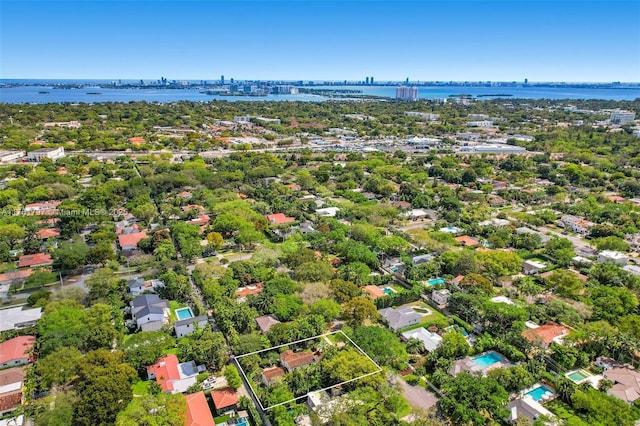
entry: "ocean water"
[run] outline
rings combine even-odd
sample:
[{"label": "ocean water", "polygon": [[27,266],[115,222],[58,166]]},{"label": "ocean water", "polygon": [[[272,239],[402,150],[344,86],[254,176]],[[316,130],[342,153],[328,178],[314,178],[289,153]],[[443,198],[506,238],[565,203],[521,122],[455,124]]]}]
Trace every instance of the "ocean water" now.
[{"label": "ocean water", "polygon": [[[270,95],[257,97],[206,95],[201,88],[170,89],[144,88],[109,88],[93,87],[54,89],[52,85],[32,86],[34,85],[0,88],[0,103],[85,103],[142,101],[164,103],[182,101],[208,102],[214,100],[233,101],[303,101],[316,102],[328,100],[328,97],[308,94],[290,95]],[[490,98],[494,95],[511,95],[506,98],[539,99],[591,99],[614,100],[633,100],[640,97],[640,88],[634,88],[534,87],[452,87],[430,86],[428,87],[419,87],[418,98],[423,99],[438,99],[462,95],[481,96],[480,100]],[[357,90],[362,91],[361,95],[366,95],[395,98],[395,86],[313,86],[312,89]],[[13,80],[2,80],[3,83],[16,83],[21,81]],[[93,84],[109,83],[105,81],[92,81]],[[44,83],[44,81],[33,80],[28,83]],[[58,83],[71,83],[65,80]]]}]

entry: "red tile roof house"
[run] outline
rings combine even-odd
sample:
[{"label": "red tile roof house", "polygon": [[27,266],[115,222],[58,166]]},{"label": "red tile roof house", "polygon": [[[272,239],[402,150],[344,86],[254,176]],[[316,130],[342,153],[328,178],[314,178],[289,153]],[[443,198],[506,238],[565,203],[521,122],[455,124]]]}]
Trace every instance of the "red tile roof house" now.
[{"label": "red tile roof house", "polygon": [[256,283],[256,284],[240,287],[235,291],[235,295],[236,295],[238,299],[244,299],[250,295],[256,295],[260,294],[263,290],[263,283]]},{"label": "red tile roof house", "polygon": [[20,282],[27,279],[33,272],[33,269],[25,269],[21,270],[16,270],[7,272],[0,275],[0,284],[8,284]]},{"label": "red tile roof house", "polygon": [[285,369],[275,366],[264,369],[261,376],[262,382],[265,386],[269,386],[276,381],[286,375]]},{"label": "red tile roof house", "polygon": [[22,391],[25,374],[23,367],[15,367],[0,371],[0,416],[1,416],[17,408],[22,402]]},{"label": "red tile roof house", "polygon": [[372,300],[374,300],[378,298],[386,296],[382,289],[381,290],[378,286],[372,285],[368,285],[363,287],[363,289]]},{"label": "red tile roof house", "polygon": [[135,233],[127,234],[122,234],[118,236],[118,241],[120,248],[124,251],[129,251],[137,249],[137,243],[141,240],[147,237],[147,233],[143,231]]},{"label": "red tile roof house", "polygon": [[37,235],[39,239],[45,239],[58,237],[60,234],[59,230],[56,228],[45,228],[37,231]]},{"label": "red tile roof house", "polygon": [[24,255],[19,257],[18,266],[19,268],[26,267],[34,267],[52,265],[53,261],[51,255],[44,253],[39,253],[35,254],[29,255]]},{"label": "red tile roof house", "polygon": [[626,198],[617,195],[613,195],[608,197],[608,200],[615,203],[623,203],[627,202]]},{"label": "red tile roof house", "polygon": [[236,407],[239,401],[237,392],[231,387],[228,387],[220,389],[214,390],[210,394],[212,398],[218,415],[222,415],[229,412],[233,411]]},{"label": "red tile roof house", "polygon": [[469,236],[465,235],[464,236],[460,236],[455,238],[455,241],[462,245],[463,246],[475,246],[479,245],[479,242],[475,239]]},{"label": "red tile roof house", "polygon": [[296,353],[291,350],[287,350],[280,354],[280,361],[283,367],[287,369],[290,372],[298,368],[315,363],[317,360],[317,355],[311,352],[302,352]]},{"label": "red tile roof house", "polygon": [[555,323],[549,323],[533,329],[529,329],[522,332],[523,337],[533,343],[545,349],[546,349],[554,342],[561,344],[563,338],[569,334],[568,328]]},{"label": "red tile roof house", "polygon": [[187,222],[188,224],[203,225],[207,225],[210,221],[210,217],[207,215],[199,215],[197,218],[190,220]]},{"label": "red tile roof house", "polygon": [[204,392],[200,391],[192,394],[186,395],[186,399],[187,407],[185,419],[185,426],[216,426]]},{"label": "red tile roof house", "polygon": [[13,367],[28,364],[32,358],[32,353],[35,341],[35,336],[19,336],[6,341],[0,344],[0,368]]},{"label": "red tile roof house", "polygon": [[285,214],[281,213],[277,213],[275,214],[271,214],[266,216],[270,224],[274,224],[276,225],[295,222],[296,220],[295,218],[291,217],[287,217]]},{"label": "red tile roof house", "polygon": [[203,366],[196,366],[194,361],[179,363],[177,356],[173,354],[169,354],[162,357],[154,364],[146,368],[149,380],[156,380],[164,392],[173,393],[185,393],[189,387],[197,383],[197,375],[201,372],[207,369]]}]

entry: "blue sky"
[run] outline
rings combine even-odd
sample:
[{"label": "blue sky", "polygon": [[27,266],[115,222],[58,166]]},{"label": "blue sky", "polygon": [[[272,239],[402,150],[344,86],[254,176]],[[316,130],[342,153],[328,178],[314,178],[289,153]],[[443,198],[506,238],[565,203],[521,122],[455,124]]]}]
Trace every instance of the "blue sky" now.
[{"label": "blue sky", "polygon": [[378,81],[394,80],[513,81],[640,81],[640,1],[421,1],[257,1],[69,1],[0,0],[0,78],[54,78],[157,79],[163,76],[169,79],[218,79],[221,74],[238,79],[363,80],[372,75]]}]

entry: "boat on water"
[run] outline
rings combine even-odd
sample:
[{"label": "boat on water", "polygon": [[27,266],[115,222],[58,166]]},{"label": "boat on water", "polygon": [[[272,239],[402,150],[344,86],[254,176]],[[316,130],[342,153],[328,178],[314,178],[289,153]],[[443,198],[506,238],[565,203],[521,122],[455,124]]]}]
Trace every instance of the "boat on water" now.
[{"label": "boat on water", "polygon": [[100,95],[103,93],[101,92],[88,92],[85,94],[90,95]]},{"label": "boat on water", "polygon": [[48,94],[51,92],[49,91],[40,91],[37,93],[42,94]]}]

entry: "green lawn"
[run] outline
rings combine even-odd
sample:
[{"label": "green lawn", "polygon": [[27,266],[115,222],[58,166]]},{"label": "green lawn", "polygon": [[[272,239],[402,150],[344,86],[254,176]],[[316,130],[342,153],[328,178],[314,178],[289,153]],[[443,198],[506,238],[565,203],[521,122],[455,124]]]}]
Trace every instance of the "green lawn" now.
[{"label": "green lawn", "polygon": [[169,300],[170,310],[170,322],[172,323],[177,321],[177,317],[174,310],[178,309],[186,307],[187,306],[181,303],[173,300],[171,300],[170,302]]},{"label": "green lawn", "polygon": [[149,388],[150,381],[138,381],[132,385],[132,389],[134,397],[135,396],[139,396],[150,395]]},{"label": "green lawn", "polygon": [[413,410],[410,404],[402,397],[401,398],[401,402],[395,411],[397,415],[398,418],[402,418],[410,414]]},{"label": "green lawn", "polygon": [[178,355],[178,349],[176,348],[170,348],[172,349],[167,349],[162,352],[163,355],[173,354],[174,355]]},{"label": "green lawn", "polygon": [[431,313],[422,317],[422,319],[419,324],[414,325],[400,330],[402,332],[408,331],[422,327],[428,328],[431,325],[444,325],[449,323],[448,318],[438,311],[422,302],[418,302],[409,303],[409,306],[415,307],[421,310],[429,310]]}]

